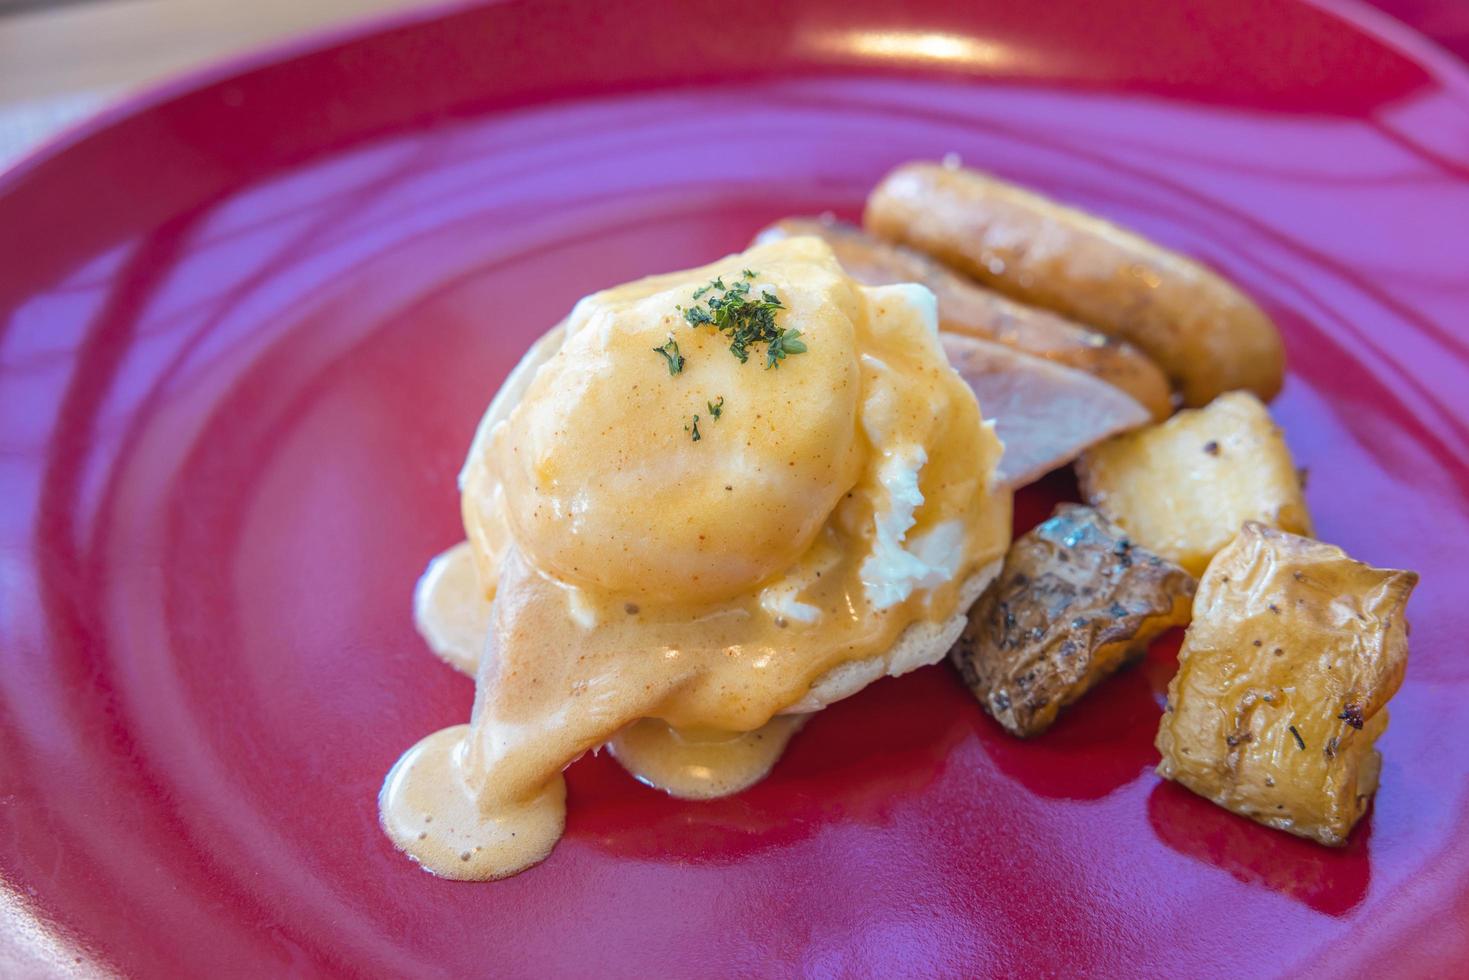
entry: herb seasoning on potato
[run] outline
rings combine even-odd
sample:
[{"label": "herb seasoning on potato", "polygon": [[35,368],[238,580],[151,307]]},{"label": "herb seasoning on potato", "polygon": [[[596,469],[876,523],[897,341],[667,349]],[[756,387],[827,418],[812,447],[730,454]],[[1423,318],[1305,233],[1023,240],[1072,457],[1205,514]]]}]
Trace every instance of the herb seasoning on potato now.
[{"label": "herb seasoning on potato", "polygon": [[1157,772],[1226,808],[1264,824],[1331,845],[1341,845],[1365,811],[1378,783],[1381,757],[1373,745],[1388,725],[1387,703],[1402,683],[1408,650],[1405,606],[1418,578],[1414,572],[1374,568],[1351,559],[1339,548],[1249,522],[1230,545],[1216,556],[1203,577],[1156,740],[1162,759]]},{"label": "herb seasoning on potato", "polygon": [[1196,583],[1185,570],[1133,544],[1122,530],[1093,508],[1062,503],[1051,517],[1015,542],[998,577],[971,611],[969,624],[950,656],[964,679],[989,714],[1014,735],[1027,738],[1047,730],[1063,708],[1075,701],[1106,677],[1141,657],[1151,640],[1169,628],[1186,624]]},{"label": "herb seasoning on potato", "polygon": [[1167,422],[1116,437],[1089,450],[1078,463],[1077,474],[1083,496],[1115,520],[1140,543],[1199,576],[1216,552],[1231,540],[1244,522],[1253,520],[1305,535],[1313,533],[1298,471],[1280,431],[1262,403],[1248,392],[1234,392],[1220,397],[1203,409],[1182,411]]}]

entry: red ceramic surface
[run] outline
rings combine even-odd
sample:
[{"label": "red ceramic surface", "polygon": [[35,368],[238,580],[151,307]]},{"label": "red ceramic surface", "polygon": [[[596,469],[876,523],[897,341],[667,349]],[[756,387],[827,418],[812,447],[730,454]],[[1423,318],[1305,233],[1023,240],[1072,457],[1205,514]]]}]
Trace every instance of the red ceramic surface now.
[{"label": "red ceramic surface", "polygon": [[1410,26],[1416,31],[1433,41],[1461,59],[1469,59],[1469,4],[1461,0],[1368,0],[1371,4]]},{"label": "red ceramic surface", "polygon": [[[1469,543],[1469,84],[1445,58],[1371,13],[1342,17],[1286,0],[994,2],[612,3],[464,7],[194,80],[94,125],[0,181],[0,782],[1,972],[100,966],[144,976],[910,974],[1410,975],[1462,966],[1469,955],[1469,610],[1464,550]],[[1042,739],[1014,742],[987,719],[944,667],[881,683],[816,717],[764,785],[720,803],[681,803],[636,784],[604,756],[572,766],[567,836],[545,864],[497,885],[436,881],[396,854],[378,829],[373,797],[388,766],[420,735],[467,717],[472,685],[431,658],[410,625],[410,589],[428,557],[459,537],[453,478],[479,414],[524,345],[587,290],[737,250],[762,223],[791,212],[854,214],[867,188],[894,162],[949,152],[1131,224],[1216,266],[1260,299],[1286,330],[1293,374],[1275,408],[1302,463],[1320,534],[1364,560],[1420,570],[1408,680],[1394,703],[1377,806],[1346,849],[1333,852],[1245,822],[1155,778],[1152,737],[1176,642],[1092,695]],[[1069,489],[1059,478],[1027,495],[1022,523]]]}]

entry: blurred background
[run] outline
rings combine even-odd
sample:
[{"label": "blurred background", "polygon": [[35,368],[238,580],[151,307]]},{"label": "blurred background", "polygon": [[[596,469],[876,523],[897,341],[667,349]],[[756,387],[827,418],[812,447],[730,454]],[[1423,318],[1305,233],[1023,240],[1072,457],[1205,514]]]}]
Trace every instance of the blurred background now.
[{"label": "blurred background", "polygon": [[[264,45],[373,18],[394,11],[413,12],[444,5],[446,0],[0,0],[0,170],[51,134],[129,92],[208,63]],[[1469,0],[1372,0],[1372,5],[1450,50],[1460,59],[1469,59]]]},{"label": "blurred background", "polygon": [[127,92],[222,58],[278,41],[400,10],[409,11],[443,5],[443,0],[0,0],[0,169],[49,134]]}]

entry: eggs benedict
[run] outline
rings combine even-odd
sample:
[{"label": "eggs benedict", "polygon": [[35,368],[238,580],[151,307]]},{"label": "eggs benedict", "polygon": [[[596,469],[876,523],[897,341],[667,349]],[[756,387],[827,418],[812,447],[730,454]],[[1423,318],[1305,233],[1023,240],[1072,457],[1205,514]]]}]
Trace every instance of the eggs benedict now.
[{"label": "eggs benedict", "polygon": [[795,237],[759,246],[698,269],[650,278],[591,295],[532,349],[490,404],[459,479],[466,542],[433,562],[415,596],[419,628],[434,651],[477,677],[471,722],[432,734],[405,753],[384,782],[379,801],[382,825],[395,844],[430,871],[450,878],[489,879],[516,873],[548,855],[565,826],[563,768],[604,744],[635,776],[681,797],[710,798],[741,790],[764,776],[808,714],[871,683],[942,659],[964,626],[966,611],[995,573],[1010,541],[1011,494],[993,479],[1003,447],[939,344],[934,296],[921,285],[863,286],[845,274],[827,245],[814,237]]}]

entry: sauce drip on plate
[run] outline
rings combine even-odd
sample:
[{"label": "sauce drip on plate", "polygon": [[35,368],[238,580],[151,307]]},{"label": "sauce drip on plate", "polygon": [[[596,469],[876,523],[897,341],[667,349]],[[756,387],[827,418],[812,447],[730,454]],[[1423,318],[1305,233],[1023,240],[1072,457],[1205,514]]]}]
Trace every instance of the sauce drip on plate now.
[{"label": "sauce drip on plate", "polygon": [[639,780],[681,799],[708,800],[740,792],[764,778],[783,753],[788,741],[803,727],[808,715],[780,715],[755,731],[739,733],[705,732],[681,732],[656,719],[644,719],[623,730],[607,744],[616,761]]}]

